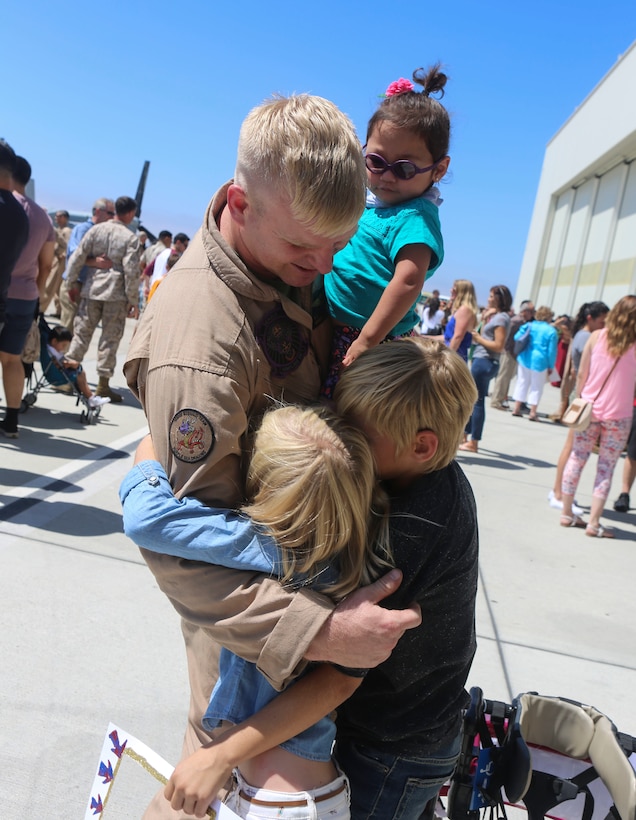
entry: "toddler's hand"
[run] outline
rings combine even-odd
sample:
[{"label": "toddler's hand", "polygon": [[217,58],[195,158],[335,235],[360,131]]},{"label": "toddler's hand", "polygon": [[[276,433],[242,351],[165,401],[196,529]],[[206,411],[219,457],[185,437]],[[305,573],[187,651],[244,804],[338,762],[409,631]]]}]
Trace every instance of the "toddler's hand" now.
[{"label": "toddler's hand", "polygon": [[347,367],[359,356],[366,350],[373,346],[360,338],[358,338],[350,346],[343,360],[343,366]]}]

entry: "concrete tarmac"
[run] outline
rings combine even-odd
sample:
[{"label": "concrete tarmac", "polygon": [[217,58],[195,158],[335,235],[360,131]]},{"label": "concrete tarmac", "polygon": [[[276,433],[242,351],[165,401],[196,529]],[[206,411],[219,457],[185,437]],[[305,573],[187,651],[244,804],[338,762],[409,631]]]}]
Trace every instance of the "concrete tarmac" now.
[{"label": "concrete tarmac", "polygon": [[[131,465],[134,448],[147,429],[142,409],[126,388],[120,368],[135,324],[129,321],[113,386],[126,396],[123,404],[105,406],[97,425],[82,426],[74,399],[44,387],[32,408],[20,418],[20,439],[0,439],[0,819],[11,820],[36,817],[83,818],[108,721],[129,731],[174,765],[179,756],[188,703],[187,672],[178,618],[133,545],[122,533],[117,487]],[[559,512],[548,507],[547,496],[567,430],[544,419],[535,424],[488,407],[484,436],[479,455],[460,453],[458,457],[474,488],[479,512],[481,552],[477,618],[478,650],[468,684],[481,686],[487,698],[507,700],[526,690],[589,702],[610,716],[621,730],[636,735],[636,601],[632,586],[636,573],[636,514],[616,514],[610,507],[620,490],[622,458],[615,473],[605,520],[616,528],[615,540],[588,538],[582,530],[559,527]],[[578,503],[589,510],[596,458],[592,455],[577,493]],[[138,817],[155,786],[147,777],[132,806],[117,817]],[[539,410],[544,415],[555,410],[559,391],[547,385]],[[84,365],[90,382],[96,383],[94,340]]]}]

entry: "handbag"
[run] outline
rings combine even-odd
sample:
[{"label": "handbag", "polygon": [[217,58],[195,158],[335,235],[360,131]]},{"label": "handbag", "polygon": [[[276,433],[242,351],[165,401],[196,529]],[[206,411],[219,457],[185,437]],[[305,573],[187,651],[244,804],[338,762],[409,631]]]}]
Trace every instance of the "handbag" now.
[{"label": "handbag", "polygon": [[588,401],[581,398],[575,398],[570,404],[563,415],[561,420],[563,424],[576,431],[582,432],[587,429],[591,421],[594,402],[598,399],[608,380],[618,363],[619,358],[617,358],[595,397],[592,401]]},{"label": "handbag", "polygon": [[514,343],[513,355],[515,360],[521,352],[527,347],[530,340],[531,330],[531,323],[527,323],[527,326],[523,333],[518,340],[515,340]]},{"label": "handbag", "polygon": [[593,403],[576,397],[570,404],[561,418],[562,423],[574,430],[579,431],[584,431],[589,425],[591,421]]}]

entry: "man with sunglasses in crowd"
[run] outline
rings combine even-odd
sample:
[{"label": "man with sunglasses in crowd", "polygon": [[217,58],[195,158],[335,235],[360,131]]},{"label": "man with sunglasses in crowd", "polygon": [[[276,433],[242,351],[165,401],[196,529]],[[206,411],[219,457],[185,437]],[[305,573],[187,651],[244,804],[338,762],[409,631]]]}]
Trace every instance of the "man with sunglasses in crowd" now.
[{"label": "man with sunglasses in crowd", "polygon": [[[109,198],[100,198],[93,204],[91,217],[74,227],[69,238],[66,253],[66,268],[63,275],[63,281],[59,291],[60,309],[60,323],[72,331],[78,305],[70,300],[68,292],[67,277],[70,258],[79,245],[85,234],[94,226],[113,218],[115,214],[115,208],[114,201]],[[80,284],[84,282],[89,271],[90,267],[107,267],[110,260],[102,259],[87,259],[84,267],[79,274],[78,280]]]}]

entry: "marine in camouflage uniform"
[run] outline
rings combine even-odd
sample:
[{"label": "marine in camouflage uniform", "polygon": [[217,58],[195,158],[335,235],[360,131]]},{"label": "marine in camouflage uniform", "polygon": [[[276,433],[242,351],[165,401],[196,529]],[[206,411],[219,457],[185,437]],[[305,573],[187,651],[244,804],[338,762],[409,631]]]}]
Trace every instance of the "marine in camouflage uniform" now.
[{"label": "marine in camouflage uniform", "polygon": [[123,397],[109,388],[109,381],[115,370],[117,350],[124,332],[127,315],[137,319],[138,313],[137,297],[140,248],[139,239],[128,227],[135,215],[136,203],[129,197],[119,197],[115,204],[116,215],[114,219],[95,226],[85,235],[71,259],[67,276],[69,294],[77,299],[79,273],[89,257],[108,261],[108,268],[89,267],[89,274],[81,288],[79,307],[73,328],[74,336],[68,353],[69,357],[81,362],[88,348],[97,325],[101,321],[102,331],[98,347],[97,371],[99,376],[98,395],[110,398],[112,402],[121,402]]}]

